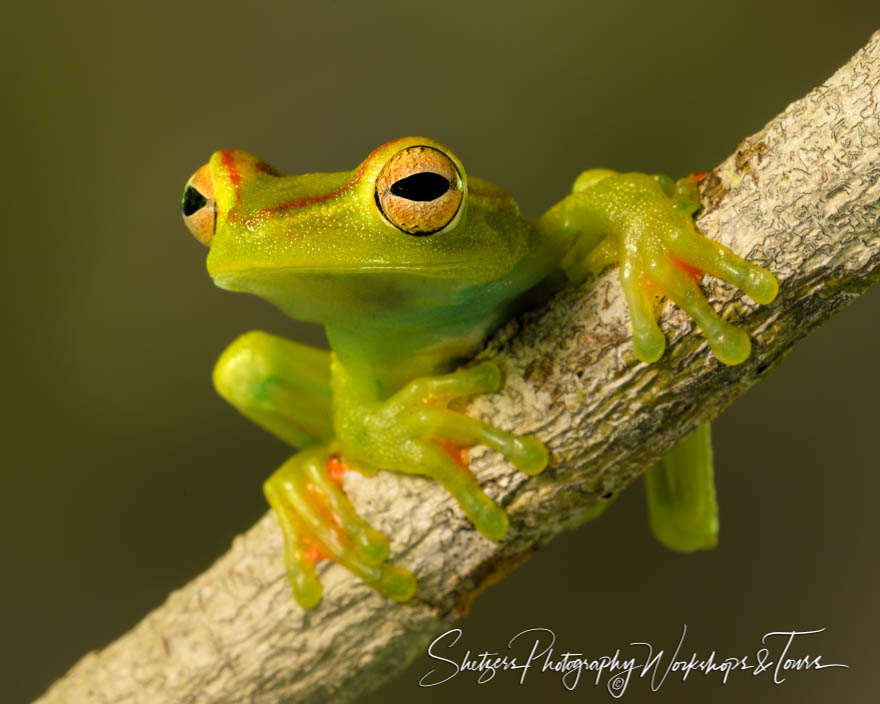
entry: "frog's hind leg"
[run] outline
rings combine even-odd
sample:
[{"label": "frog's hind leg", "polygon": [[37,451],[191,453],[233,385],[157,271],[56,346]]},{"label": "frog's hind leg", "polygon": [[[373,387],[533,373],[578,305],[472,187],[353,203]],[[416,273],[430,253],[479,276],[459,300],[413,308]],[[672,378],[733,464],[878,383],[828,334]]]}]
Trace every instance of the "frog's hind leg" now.
[{"label": "frog's hind leg", "polygon": [[223,353],[215,366],[214,381],[218,392],[242,413],[292,446],[304,449],[283,464],[264,484],[264,493],[279,522],[285,542],[285,565],[295,598],[303,608],[311,608],[321,600],[322,589],[315,573],[314,563],[321,558],[333,559],[349,569],[386,596],[399,600],[407,600],[415,590],[415,577],[408,571],[385,563],[389,553],[388,540],[359,517],[338,482],[334,480],[332,469],[345,470],[342,461],[332,453],[332,399],[330,387],[330,354],[326,351],[302,345],[262,332],[249,332],[236,339]]},{"label": "frog's hind leg", "polygon": [[332,416],[332,397],[330,387],[330,357],[328,351],[303,345],[260,331],[244,333],[226,348],[215,365],[213,380],[218,393],[246,416],[292,446],[303,449],[321,442],[327,442],[333,437]]},{"label": "frog's hind leg", "polygon": [[710,424],[706,423],[684,439],[644,474],[650,523],[653,534],[662,543],[672,549],[685,552],[716,547],[718,532],[718,511],[714,484]]}]

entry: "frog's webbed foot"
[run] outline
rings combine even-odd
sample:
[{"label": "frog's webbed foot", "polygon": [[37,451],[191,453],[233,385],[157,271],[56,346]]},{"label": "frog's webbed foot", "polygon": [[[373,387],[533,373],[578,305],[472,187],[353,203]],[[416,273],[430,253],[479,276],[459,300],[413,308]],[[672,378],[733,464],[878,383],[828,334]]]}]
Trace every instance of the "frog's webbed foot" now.
[{"label": "frog's webbed foot", "polygon": [[501,383],[501,375],[497,366],[489,361],[472,367],[441,376],[420,378],[412,381],[386,401],[380,403],[369,418],[368,441],[361,446],[353,439],[344,439],[345,446],[355,453],[355,458],[381,468],[429,476],[442,484],[456,500],[479,531],[488,538],[498,540],[507,532],[508,522],[505,512],[486,495],[467,465],[465,449],[477,444],[485,444],[503,455],[522,471],[529,474],[537,474],[548,464],[547,448],[537,439],[504,432],[478,420],[447,408],[448,402],[459,397],[496,391]]},{"label": "frog's webbed foot", "polygon": [[775,298],[779,286],[770,272],[739,257],[726,247],[697,233],[690,215],[695,204],[693,199],[673,193],[672,209],[652,214],[648,218],[636,217],[626,225],[618,238],[621,264],[620,279],[632,316],[635,353],[642,361],[653,362],[662,355],[666,341],[657,325],[652,301],[657,293],[668,297],[691,316],[703,332],[717,358],[725,364],[737,364],[749,357],[751,345],[748,335],[720,317],[709,304],[700,289],[699,281],[702,271],[736,286],[759,303],[768,303]]},{"label": "frog's webbed foot", "polygon": [[575,192],[588,186],[602,192],[610,212],[611,233],[580,262],[578,273],[597,272],[610,263],[619,261],[621,283],[632,318],[635,354],[641,361],[652,362],[658,360],[665,348],[665,339],[656,322],[655,303],[657,296],[667,296],[688,313],[702,330],[717,358],[726,365],[739,364],[750,355],[750,342],[747,334],[724,320],[713,310],[700,290],[700,276],[705,273],[737,286],[758,303],[768,303],[774,299],[779,286],[770,272],[741,258],[726,247],[705,237],[695,229],[691,215],[699,206],[695,175],[674,183],[668,177],[639,174],[620,174],[609,177],[601,172],[590,181],[590,171],[581,176],[584,184],[576,183]]},{"label": "frog's webbed foot", "polygon": [[[699,287],[701,271],[736,286],[758,303],[768,303],[776,297],[779,286],[771,273],[735,254],[725,246],[707,238],[695,229],[691,215],[700,200],[684,193],[687,182],[696,183],[694,179],[684,179],[677,184],[672,203],[673,210],[658,226],[651,237],[639,237],[640,245],[628,247],[622,259],[621,283],[633,314],[633,332],[637,356],[648,362],[656,360],[663,352],[665,340],[659,330],[651,308],[648,304],[652,289],[670,298],[694,320],[703,332],[716,357],[725,364],[738,364],[748,358],[751,351],[749,336],[720,317],[709,304]],[[630,232],[625,235],[625,240],[634,240],[639,236]]]},{"label": "frog's webbed foot", "polygon": [[315,573],[314,563],[321,558],[330,558],[344,566],[385,596],[400,601],[408,600],[416,589],[416,578],[411,572],[385,562],[389,554],[388,540],[361,519],[332,475],[333,470],[342,467],[339,458],[331,454],[326,444],[297,454],[280,467],[264,484],[264,492],[280,523],[285,544],[284,556],[287,573],[297,602],[304,608],[314,607],[321,600],[322,588]]}]

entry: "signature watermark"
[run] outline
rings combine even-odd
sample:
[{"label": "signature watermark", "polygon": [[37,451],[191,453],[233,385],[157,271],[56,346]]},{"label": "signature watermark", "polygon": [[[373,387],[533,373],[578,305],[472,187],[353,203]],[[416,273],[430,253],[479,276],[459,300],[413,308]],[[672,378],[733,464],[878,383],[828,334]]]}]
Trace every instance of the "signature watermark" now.
[{"label": "signature watermark", "polygon": [[504,652],[474,652],[461,646],[462,629],[450,629],[432,641],[427,651],[430,658],[439,664],[421,677],[419,687],[432,687],[441,685],[460,675],[471,675],[478,684],[486,684],[504,673],[511,673],[524,685],[526,678],[539,674],[557,676],[564,687],[570,691],[585,683],[606,689],[612,698],[622,698],[635,678],[646,680],[652,691],[658,691],[669,678],[679,678],[684,681],[693,676],[717,677],[724,685],[735,675],[763,676],[777,686],[800,672],[830,668],[849,668],[846,664],[825,662],[822,655],[807,652],[809,637],[824,632],[825,628],[801,631],[773,631],[764,634],[754,652],[743,654],[720,654],[714,650],[704,654],[685,651],[687,628],[684,624],[677,646],[668,654],[647,642],[632,642],[608,654],[591,655],[558,647],[555,632],[546,628],[533,628],[519,632],[510,639]]}]

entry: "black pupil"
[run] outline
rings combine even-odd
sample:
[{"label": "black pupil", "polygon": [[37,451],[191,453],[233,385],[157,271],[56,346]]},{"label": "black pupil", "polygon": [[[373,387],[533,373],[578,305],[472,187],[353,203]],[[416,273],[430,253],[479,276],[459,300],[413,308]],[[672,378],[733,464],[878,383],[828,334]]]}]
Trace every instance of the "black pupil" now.
[{"label": "black pupil", "polygon": [[182,200],[182,208],[184,216],[189,216],[201,209],[207,202],[206,198],[193,186],[188,186],[184,192]]},{"label": "black pupil", "polygon": [[393,195],[414,201],[432,201],[446,193],[452,185],[445,177],[437,173],[425,171],[411,175],[397,181],[391,186],[390,190]]}]

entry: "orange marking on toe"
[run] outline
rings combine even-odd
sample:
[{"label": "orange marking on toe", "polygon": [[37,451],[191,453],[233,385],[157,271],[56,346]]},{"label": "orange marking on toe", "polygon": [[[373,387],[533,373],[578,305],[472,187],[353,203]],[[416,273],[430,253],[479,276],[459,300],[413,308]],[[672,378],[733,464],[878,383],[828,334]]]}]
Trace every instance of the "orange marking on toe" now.
[{"label": "orange marking on toe", "polygon": [[330,555],[321,550],[318,546],[313,543],[309,542],[306,548],[307,556],[310,561],[314,563],[321,559],[332,559]]},{"label": "orange marking on toe", "polygon": [[664,291],[649,278],[646,274],[642,273],[639,279],[639,285],[648,295],[657,298],[657,299],[665,297]]},{"label": "orange marking on toe", "polygon": [[[317,560],[326,559],[336,561],[336,559],[331,553],[327,551],[313,538],[309,536],[303,536],[302,540],[307,556],[314,564]],[[323,518],[323,521],[334,526],[338,529],[341,529],[340,524],[337,518],[331,511],[321,496],[314,491],[308,490],[308,498],[311,504],[319,511]]]},{"label": "orange marking on toe", "polygon": [[329,477],[341,487],[344,473],[348,470],[348,468],[343,459],[337,455],[330,455],[326,461],[326,469]]},{"label": "orange marking on toe", "polygon": [[698,182],[702,180],[707,176],[706,172],[699,171],[695,171],[690,175]]},{"label": "orange marking on toe", "polygon": [[457,464],[471,475],[472,473],[469,467],[468,446],[459,444],[444,440],[435,440],[434,442]]},{"label": "orange marking on toe", "polygon": [[703,272],[697,268],[681,260],[670,254],[668,254],[671,261],[682,271],[687,275],[694,280],[694,282],[699,284],[702,278]]}]

